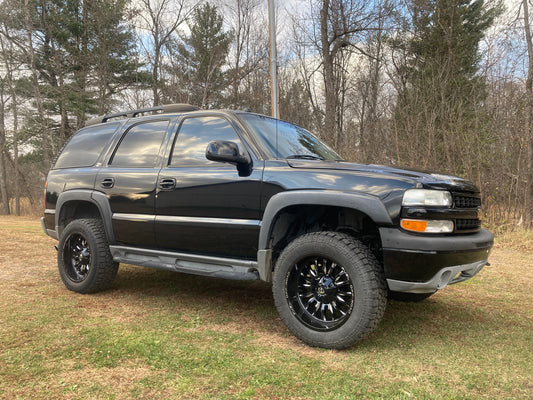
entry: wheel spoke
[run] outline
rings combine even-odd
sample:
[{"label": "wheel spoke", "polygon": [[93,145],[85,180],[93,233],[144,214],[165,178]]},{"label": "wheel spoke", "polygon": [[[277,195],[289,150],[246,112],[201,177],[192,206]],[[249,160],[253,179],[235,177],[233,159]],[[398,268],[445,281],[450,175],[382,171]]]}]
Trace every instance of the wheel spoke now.
[{"label": "wheel spoke", "polygon": [[288,294],[287,299],[291,305],[294,315],[301,321],[313,329],[320,330],[332,330],[343,324],[348,317],[354,301],[351,280],[343,266],[331,259],[322,257],[310,257],[300,260],[294,264],[289,274],[287,286]]},{"label": "wheel spoke", "polygon": [[339,279],[346,275],[345,271],[342,268],[341,270],[335,278],[336,285],[337,284],[338,284]]},{"label": "wheel spoke", "polygon": [[91,255],[88,243],[80,234],[74,234],[65,241],[63,249],[63,255],[65,260],[70,266],[66,272],[74,282],[81,282],[87,277],[90,269]]},{"label": "wheel spoke", "polygon": [[332,304],[333,303],[329,303],[327,306],[329,311],[330,311],[332,318],[333,320],[335,317],[334,310]]},{"label": "wheel spoke", "polygon": [[333,276],[333,272],[337,266],[338,265],[334,262],[331,262],[330,266],[327,272],[327,275],[332,276]]},{"label": "wheel spoke", "polygon": [[300,299],[307,299],[308,302],[309,300],[309,299],[313,297],[313,293],[302,293],[304,294],[299,294]]}]

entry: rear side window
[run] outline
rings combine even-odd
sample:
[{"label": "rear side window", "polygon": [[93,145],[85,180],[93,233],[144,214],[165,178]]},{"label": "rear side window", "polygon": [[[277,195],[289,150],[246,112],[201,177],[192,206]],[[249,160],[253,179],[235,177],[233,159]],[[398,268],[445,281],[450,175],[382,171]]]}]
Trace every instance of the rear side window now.
[{"label": "rear side window", "polygon": [[54,169],[73,168],[89,167],[94,165],[110,139],[118,127],[118,123],[102,125],[82,129],[72,136],[65,146],[63,150],[58,157],[54,165]]},{"label": "rear side window", "polygon": [[169,120],[160,120],[156,121],[145,122],[134,125],[130,128],[122,139],[110,163],[113,167],[134,168],[152,168],[156,166],[159,160],[159,153],[162,142],[166,135],[169,123]]}]

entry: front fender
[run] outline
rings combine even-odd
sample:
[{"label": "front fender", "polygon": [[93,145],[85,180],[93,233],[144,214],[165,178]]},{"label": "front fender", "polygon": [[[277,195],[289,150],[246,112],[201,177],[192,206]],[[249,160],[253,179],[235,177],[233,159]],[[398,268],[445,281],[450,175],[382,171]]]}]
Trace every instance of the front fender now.
[{"label": "front fender", "polygon": [[259,251],[268,249],[268,242],[271,235],[274,222],[278,214],[284,209],[290,206],[301,205],[316,205],[340,207],[352,209],[363,213],[373,220],[376,225],[381,226],[392,226],[392,220],[386,208],[379,197],[365,194],[341,191],[321,190],[297,190],[278,193],[271,198],[268,203],[264,213],[261,225],[258,247]]}]

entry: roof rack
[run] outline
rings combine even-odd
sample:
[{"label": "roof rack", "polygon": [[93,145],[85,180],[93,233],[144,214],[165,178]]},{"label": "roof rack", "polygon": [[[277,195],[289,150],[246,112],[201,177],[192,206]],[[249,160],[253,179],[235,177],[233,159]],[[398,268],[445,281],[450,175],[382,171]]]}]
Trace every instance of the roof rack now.
[{"label": "roof rack", "polygon": [[119,118],[134,118],[146,113],[158,114],[162,114],[183,112],[196,111],[200,109],[195,106],[187,104],[177,103],[179,104],[171,104],[153,107],[134,110],[120,112],[108,114],[104,116],[100,116],[90,119],[86,122],[85,126],[89,126],[101,123],[104,123],[112,119]]}]

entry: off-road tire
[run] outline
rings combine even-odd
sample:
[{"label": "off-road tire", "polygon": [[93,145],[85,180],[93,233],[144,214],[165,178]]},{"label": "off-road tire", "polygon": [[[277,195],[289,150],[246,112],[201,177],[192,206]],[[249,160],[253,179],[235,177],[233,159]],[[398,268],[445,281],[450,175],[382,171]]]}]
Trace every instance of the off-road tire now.
[{"label": "off-road tire", "polygon": [[60,275],[63,282],[68,289],[83,294],[99,292],[108,289],[112,284],[117,273],[119,265],[112,257],[102,221],[98,219],[80,219],[70,222],[61,234],[58,247],[58,266]]},{"label": "off-road tire", "polygon": [[316,232],[303,235],[292,241],[282,252],[277,260],[273,274],[273,295],[276,307],[282,320],[290,331],[301,340],[311,346],[338,349],[349,347],[361,340],[376,328],[384,313],[387,300],[387,289],[381,266],[369,249],[360,242],[347,234],[336,232]]}]

